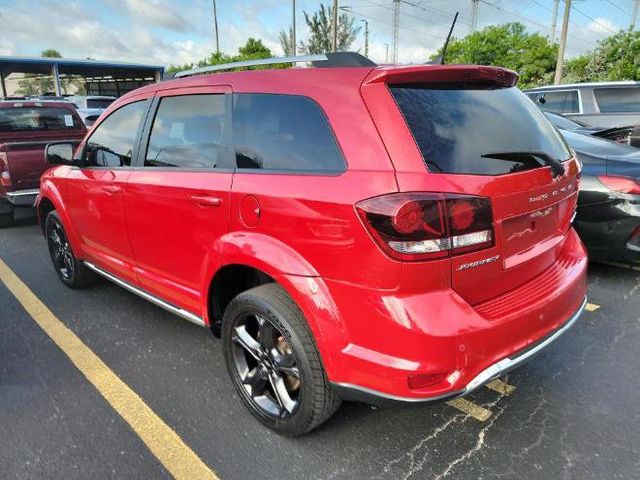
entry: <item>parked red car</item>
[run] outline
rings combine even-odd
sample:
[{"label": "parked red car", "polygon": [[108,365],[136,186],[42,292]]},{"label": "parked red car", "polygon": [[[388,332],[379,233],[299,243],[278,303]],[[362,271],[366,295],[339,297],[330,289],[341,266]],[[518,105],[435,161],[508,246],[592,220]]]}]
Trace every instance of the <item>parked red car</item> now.
[{"label": "parked red car", "polygon": [[332,416],[342,399],[413,402],[430,401],[464,395],[515,367],[553,341],[576,321],[584,306],[586,289],[586,253],[570,223],[575,212],[580,166],[544,115],[515,86],[517,75],[505,69],[476,66],[425,65],[404,67],[343,67],[253,71],[194,76],[143,87],[117,100],[103,115],[71,159],[71,145],[50,145],[51,160],[73,164],[50,169],[43,178],[37,208],[54,264],[62,281],[73,289],[88,284],[94,272],[191,321],[221,333],[227,368],[241,398],[258,420],[284,434],[296,435],[308,432]]},{"label": "parked red car", "polygon": [[41,174],[50,167],[44,156],[44,148],[48,142],[62,140],[79,142],[85,135],[87,130],[70,102],[33,101],[0,101],[0,228],[13,224],[15,206],[33,206],[37,195]]}]

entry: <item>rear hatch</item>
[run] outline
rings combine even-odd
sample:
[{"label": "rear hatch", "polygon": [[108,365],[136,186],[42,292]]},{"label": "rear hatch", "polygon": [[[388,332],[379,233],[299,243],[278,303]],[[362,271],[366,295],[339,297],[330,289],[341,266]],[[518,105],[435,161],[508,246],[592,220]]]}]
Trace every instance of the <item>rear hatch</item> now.
[{"label": "rear hatch", "polygon": [[0,152],[4,152],[4,157],[11,181],[10,190],[21,190],[38,188],[40,176],[49,166],[44,157],[44,151],[46,144],[50,142],[67,140],[79,142],[84,136],[86,129],[77,115],[72,109],[56,106],[48,106],[43,102],[31,105],[27,105],[17,102],[0,109]]},{"label": "rear hatch", "polygon": [[[579,167],[561,136],[532,102],[514,86],[517,77],[511,72],[498,68],[454,66],[427,66],[388,72],[372,81],[379,83],[382,79],[410,134],[413,151],[416,145],[422,173],[406,158],[396,158],[391,144],[390,152],[396,168],[400,191],[438,192],[450,195],[467,195],[489,199],[493,218],[483,228],[490,229],[491,243],[478,245],[479,249],[467,248],[458,253],[452,248],[450,256],[452,285],[455,291],[473,305],[499,296],[532,280],[551,267],[563,254],[563,242],[570,228],[577,198]],[[450,239],[457,235],[451,222],[452,210],[448,209]],[[408,157],[414,154],[405,146],[401,156]],[[476,225],[471,221],[458,223]]]}]

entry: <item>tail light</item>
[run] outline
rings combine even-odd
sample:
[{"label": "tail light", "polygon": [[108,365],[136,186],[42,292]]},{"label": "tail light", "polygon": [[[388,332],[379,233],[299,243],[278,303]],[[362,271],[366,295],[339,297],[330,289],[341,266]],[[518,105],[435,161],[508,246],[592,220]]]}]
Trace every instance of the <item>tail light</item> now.
[{"label": "tail light", "polygon": [[598,177],[599,181],[608,188],[617,192],[636,195],[640,195],[640,184],[634,179],[629,177],[617,176],[603,175]]},{"label": "tail light", "polygon": [[6,152],[0,152],[0,184],[4,187],[11,187],[12,184],[10,174],[8,168],[7,156]]},{"label": "tail light", "polygon": [[383,250],[393,258],[412,261],[446,257],[452,255],[488,248],[493,245],[493,219],[490,200],[488,198],[464,195],[433,193],[396,193],[368,199],[356,204],[356,209],[370,233]]}]

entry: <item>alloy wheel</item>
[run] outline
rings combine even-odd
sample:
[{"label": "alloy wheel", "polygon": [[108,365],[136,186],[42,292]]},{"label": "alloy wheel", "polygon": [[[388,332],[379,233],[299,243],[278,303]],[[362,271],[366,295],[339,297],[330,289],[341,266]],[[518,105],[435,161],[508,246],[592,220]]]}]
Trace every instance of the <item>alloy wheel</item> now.
[{"label": "alloy wheel", "polygon": [[72,279],[74,271],[74,261],[70,246],[63,228],[58,221],[52,223],[48,233],[48,243],[51,256],[54,266],[65,280],[69,280]]}]

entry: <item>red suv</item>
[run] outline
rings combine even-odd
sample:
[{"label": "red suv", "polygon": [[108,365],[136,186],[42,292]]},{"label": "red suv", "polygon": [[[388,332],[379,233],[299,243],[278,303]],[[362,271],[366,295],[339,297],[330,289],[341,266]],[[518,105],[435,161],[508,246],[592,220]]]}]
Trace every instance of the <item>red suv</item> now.
[{"label": "red suv", "polygon": [[580,167],[563,140],[535,105],[514,86],[518,75],[508,70],[479,66],[427,65],[403,67],[336,66],[327,68],[264,70],[191,76],[147,86],[125,95],[110,106],[72,156],[71,144],[50,144],[47,157],[60,165],[44,174],[37,204],[41,222],[59,278],[72,289],[89,284],[96,273],[168,310],[221,335],[227,368],[240,397],[257,419],[283,434],[298,435],[317,427],[334,413],[342,400],[422,402],[464,395],[515,367],[549,344],[573,324],[584,307],[586,288],[586,253],[571,224],[576,205]]}]

